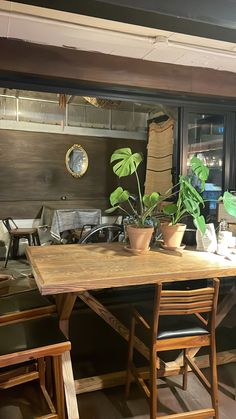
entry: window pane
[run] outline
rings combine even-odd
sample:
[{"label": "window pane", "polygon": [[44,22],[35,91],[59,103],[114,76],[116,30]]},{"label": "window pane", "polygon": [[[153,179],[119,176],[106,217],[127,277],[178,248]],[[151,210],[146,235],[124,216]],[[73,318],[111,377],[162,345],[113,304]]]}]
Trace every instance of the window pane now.
[{"label": "window pane", "polygon": [[209,168],[209,176],[205,186],[205,190],[203,196],[206,201],[206,213],[213,215],[215,215],[217,206],[216,202],[222,191],[222,178],[223,156],[224,120],[224,115],[209,114],[189,113],[188,130],[188,147],[187,151],[188,155],[187,165],[189,166],[192,156],[196,156],[202,160]]}]

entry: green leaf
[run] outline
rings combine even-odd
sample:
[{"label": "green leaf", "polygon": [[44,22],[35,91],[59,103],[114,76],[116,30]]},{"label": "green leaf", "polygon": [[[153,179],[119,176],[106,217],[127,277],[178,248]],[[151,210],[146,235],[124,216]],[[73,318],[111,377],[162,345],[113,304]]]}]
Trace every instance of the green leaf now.
[{"label": "green leaf", "polygon": [[106,213],[112,213],[119,208],[119,205],[118,205],[116,206],[115,206],[105,210]]},{"label": "green leaf", "polygon": [[184,177],[183,179],[181,179],[183,191],[182,191],[184,196],[189,199],[192,200],[193,200],[200,204],[200,203],[204,205],[204,201],[202,197],[198,192],[192,185],[188,179],[187,181]]},{"label": "green leaf", "polygon": [[172,215],[176,213],[178,208],[176,204],[167,204],[169,205],[165,205],[163,208],[163,210],[164,214],[168,215]]},{"label": "green leaf", "polygon": [[110,202],[112,206],[116,205],[117,204],[121,204],[119,203],[126,202],[129,198],[130,194],[127,190],[123,190],[123,188],[121,187],[117,187],[110,195]]},{"label": "green leaf", "polygon": [[150,195],[146,194],[143,197],[143,202],[146,208],[150,208],[154,206],[159,202],[160,196],[157,192],[152,192],[154,193],[148,194]]},{"label": "green leaf", "polygon": [[201,182],[201,191],[203,191],[205,186],[205,182],[208,178],[209,174],[209,169],[201,160],[194,156],[191,160],[190,162],[191,168],[194,174],[198,177]]},{"label": "green leaf", "polygon": [[202,235],[204,235],[206,231],[206,226],[204,216],[200,215],[199,217],[194,218],[193,222],[197,229],[201,231]]},{"label": "green leaf", "polygon": [[231,194],[230,192],[226,191],[225,191],[222,198],[221,196],[219,199],[219,200],[223,200],[224,207],[227,212],[232,216],[236,217],[236,196]]},{"label": "green leaf", "polygon": [[136,153],[132,154],[132,152],[130,148],[124,148],[116,150],[112,155],[111,158],[111,163],[118,161],[113,167],[113,171],[117,176],[122,177],[130,175],[134,173],[143,159],[142,155],[140,153]]},{"label": "green leaf", "polygon": [[184,199],[184,205],[186,209],[187,212],[194,217],[196,217],[200,216],[200,212],[199,205],[196,201],[189,199]]}]

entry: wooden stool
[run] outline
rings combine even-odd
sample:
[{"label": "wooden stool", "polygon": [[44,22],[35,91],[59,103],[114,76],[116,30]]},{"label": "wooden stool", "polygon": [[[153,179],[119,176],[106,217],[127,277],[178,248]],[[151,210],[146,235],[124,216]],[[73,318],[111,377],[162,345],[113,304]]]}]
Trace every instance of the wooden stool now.
[{"label": "wooden stool", "polygon": [[[159,352],[179,349],[183,349],[183,366],[180,371],[183,375],[183,389],[187,389],[187,380],[188,366],[193,371],[210,394],[212,401],[212,408],[198,410],[170,415],[161,416],[160,419],[169,418],[176,418],[180,419],[195,418],[219,418],[218,405],[217,375],[216,362],[215,331],[215,322],[219,284],[219,279],[213,279],[213,285],[203,288],[183,290],[170,289],[166,290],[162,289],[162,284],[158,284],[155,291],[154,304],[152,312],[143,314],[140,310],[133,309],[131,324],[129,342],[126,393],[128,397],[132,376],[144,392],[150,404],[150,419],[157,419],[157,394],[158,396],[157,384],[158,372],[161,368],[161,360],[159,356]],[[146,345],[149,345],[150,354],[149,358],[150,366],[150,387],[146,384],[136,368],[133,361],[133,354],[136,324],[141,325],[147,336],[147,341]],[[211,378],[211,384],[192,359],[190,353],[190,349],[197,347],[209,347]],[[196,285],[198,280],[195,281]]]},{"label": "wooden stool", "polygon": [[[65,419],[65,410],[64,389],[62,375],[62,354],[70,350],[71,344],[65,337],[59,328],[57,319],[48,316],[14,324],[2,325],[0,328],[0,368],[12,366],[19,366],[23,363],[34,360],[36,361],[36,369],[22,374],[20,369],[5,371],[0,374],[0,389],[5,389],[23,383],[37,379],[39,380],[41,390],[44,396],[50,411],[48,415],[40,417],[50,419]],[[47,390],[45,383],[45,357],[52,357],[55,407]]]},{"label": "wooden stool", "polygon": [[2,220],[3,223],[6,228],[7,229],[10,236],[10,241],[7,253],[4,267],[6,267],[9,259],[10,252],[12,253],[12,257],[13,259],[17,257],[18,252],[19,248],[19,240],[23,238],[27,239],[29,245],[33,244],[34,245],[39,245],[40,247],[40,242],[38,234],[37,228],[18,228],[16,224],[12,218],[8,216],[8,218]]}]

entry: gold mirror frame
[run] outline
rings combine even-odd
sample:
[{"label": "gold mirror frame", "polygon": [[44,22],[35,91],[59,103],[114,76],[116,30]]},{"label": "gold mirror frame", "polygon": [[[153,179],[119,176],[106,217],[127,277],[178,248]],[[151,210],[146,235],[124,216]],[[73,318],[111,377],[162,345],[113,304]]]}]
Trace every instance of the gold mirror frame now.
[{"label": "gold mirror frame", "polygon": [[[86,152],[81,145],[77,144],[75,144],[67,151],[66,155],[65,160],[66,167],[68,171],[73,177],[78,178],[84,175],[88,168],[88,156]],[[73,153],[74,154],[74,158],[72,161]]]}]

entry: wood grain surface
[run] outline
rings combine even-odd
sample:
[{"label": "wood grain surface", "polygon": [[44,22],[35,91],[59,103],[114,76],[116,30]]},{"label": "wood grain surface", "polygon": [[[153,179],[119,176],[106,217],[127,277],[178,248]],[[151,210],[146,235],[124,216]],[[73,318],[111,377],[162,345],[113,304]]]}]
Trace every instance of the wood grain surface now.
[{"label": "wood grain surface", "polygon": [[40,291],[43,295],[85,291],[86,290],[125,286],[157,283],[161,281],[168,281],[204,278],[234,276],[236,272],[236,261],[226,260],[223,256],[190,250],[185,250],[181,253],[163,251],[156,248],[152,250],[146,255],[136,256],[125,250],[124,243],[99,243],[101,244],[73,245],[61,245],[40,247],[36,246],[27,248],[27,256],[31,264],[33,273]]}]

